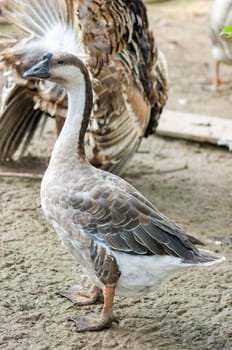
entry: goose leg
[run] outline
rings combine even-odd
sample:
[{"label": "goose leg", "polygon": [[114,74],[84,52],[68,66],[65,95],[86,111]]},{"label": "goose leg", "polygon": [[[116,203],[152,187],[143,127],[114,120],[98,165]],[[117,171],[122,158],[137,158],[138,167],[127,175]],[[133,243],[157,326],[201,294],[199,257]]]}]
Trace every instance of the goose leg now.
[{"label": "goose leg", "polygon": [[115,287],[105,285],[103,289],[104,299],[104,304],[102,312],[100,316],[96,316],[96,315],[92,313],[85,316],[76,316],[68,319],[75,322],[77,332],[92,331],[102,330],[103,329],[110,328],[113,322],[117,322],[113,315],[113,302],[115,291]]},{"label": "goose leg", "polygon": [[78,285],[77,285],[70,287],[68,290],[64,291],[59,291],[55,293],[57,294],[68,299],[75,304],[80,305],[89,305],[94,304],[97,302],[103,302],[103,299],[102,290],[96,286],[93,286],[89,291]]},{"label": "goose leg", "polygon": [[217,60],[218,61],[214,61],[213,66],[213,78],[209,85],[210,90],[214,91],[219,89],[223,87],[224,85],[224,84],[220,79],[220,64],[221,62]]},{"label": "goose leg", "polygon": [[215,70],[214,79],[214,85],[218,88],[222,87],[224,85],[222,81],[220,79],[220,61],[215,61],[214,66]]}]

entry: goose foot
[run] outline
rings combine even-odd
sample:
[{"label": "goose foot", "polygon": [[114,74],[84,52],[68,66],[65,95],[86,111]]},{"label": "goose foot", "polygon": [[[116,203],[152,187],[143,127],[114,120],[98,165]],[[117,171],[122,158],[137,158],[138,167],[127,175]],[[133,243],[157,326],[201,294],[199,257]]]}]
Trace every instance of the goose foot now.
[{"label": "goose foot", "polygon": [[220,78],[220,66],[221,62],[217,60],[216,59],[213,63],[213,76],[212,81],[210,81],[207,85],[207,89],[211,91],[217,91],[221,90],[225,88],[225,86],[223,82]]},{"label": "goose foot", "polygon": [[77,305],[90,305],[94,304],[98,302],[103,303],[103,297],[102,290],[96,286],[93,286],[89,291],[78,285],[77,285],[70,287],[68,290],[64,291],[57,291],[56,294],[57,294],[68,299],[73,303]]},{"label": "goose foot", "polygon": [[224,82],[219,79],[214,79],[214,80],[207,83],[206,89],[210,91],[219,91],[224,89],[225,87],[225,86]]},{"label": "goose foot", "polygon": [[75,322],[77,332],[92,331],[96,331],[104,329],[109,328],[111,327],[113,322],[118,322],[114,316],[113,315],[113,302],[115,290],[115,288],[116,287],[107,285],[103,287],[104,300],[104,304],[101,316],[95,316],[94,314],[90,314],[85,316],[76,316],[68,319]]},{"label": "goose foot", "polygon": [[75,323],[76,329],[77,332],[94,331],[99,331],[105,329],[107,329],[111,327],[113,322],[119,323],[117,319],[113,317],[104,317],[98,316],[93,313],[91,313],[85,316],[76,316],[68,318],[68,320],[72,321]]}]

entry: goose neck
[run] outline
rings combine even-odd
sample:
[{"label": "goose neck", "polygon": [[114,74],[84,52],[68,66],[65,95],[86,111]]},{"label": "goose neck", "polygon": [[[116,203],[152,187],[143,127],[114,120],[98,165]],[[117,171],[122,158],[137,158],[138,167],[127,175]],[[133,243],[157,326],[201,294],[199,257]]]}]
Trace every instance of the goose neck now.
[{"label": "goose neck", "polygon": [[57,165],[57,163],[63,164],[68,162],[81,161],[85,161],[84,136],[87,128],[92,107],[92,88],[88,73],[84,71],[78,78],[78,80],[73,79],[67,87],[68,101],[68,112],[67,117],[61,132],[56,142],[51,158],[50,165]]}]

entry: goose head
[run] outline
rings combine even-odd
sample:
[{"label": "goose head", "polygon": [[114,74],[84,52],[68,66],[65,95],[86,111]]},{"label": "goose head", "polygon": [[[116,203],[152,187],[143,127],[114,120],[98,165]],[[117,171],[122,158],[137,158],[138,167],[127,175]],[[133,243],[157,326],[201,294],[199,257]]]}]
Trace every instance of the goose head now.
[{"label": "goose head", "polygon": [[58,53],[54,54],[49,52],[44,54],[41,61],[34,65],[23,74],[23,78],[28,79],[38,79],[47,80],[51,81],[60,85],[68,90],[72,88],[77,86],[84,79],[87,84],[90,80],[88,71],[83,62],[79,58],[72,54],[64,53]]},{"label": "goose head", "polygon": [[[87,68],[81,60],[74,55],[66,53],[58,53],[54,54],[50,53],[43,54],[42,60],[22,74],[25,79],[37,79],[48,80],[58,84],[67,90],[69,104],[67,116],[66,120],[73,133],[78,132],[78,152],[81,157],[85,159],[84,142],[84,136],[86,132],[93,105],[93,95],[91,82]],[[67,138],[63,132],[62,138],[70,139],[70,132]]]}]

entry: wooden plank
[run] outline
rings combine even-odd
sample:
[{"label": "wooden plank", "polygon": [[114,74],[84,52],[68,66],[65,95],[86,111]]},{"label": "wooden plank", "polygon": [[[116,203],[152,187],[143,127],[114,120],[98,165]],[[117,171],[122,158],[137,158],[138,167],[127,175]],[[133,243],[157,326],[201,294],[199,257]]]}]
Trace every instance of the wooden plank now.
[{"label": "wooden plank", "polygon": [[9,172],[1,172],[0,170],[0,178],[18,178],[22,179],[37,180],[42,180],[43,175],[41,174],[25,173]]},{"label": "wooden plank", "polygon": [[2,25],[9,24],[9,23],[0,13],[0,25]]},{"label": "wooden plank", "polygon": [[228,147],[232,152],[232,120],[215,117],[180,112],[178,111],[165,110],[160,118],[159,125],[157,129],[157,134],[170,137],[190,140],[200,142],[205,142],[218,145],[223,145]]}]

